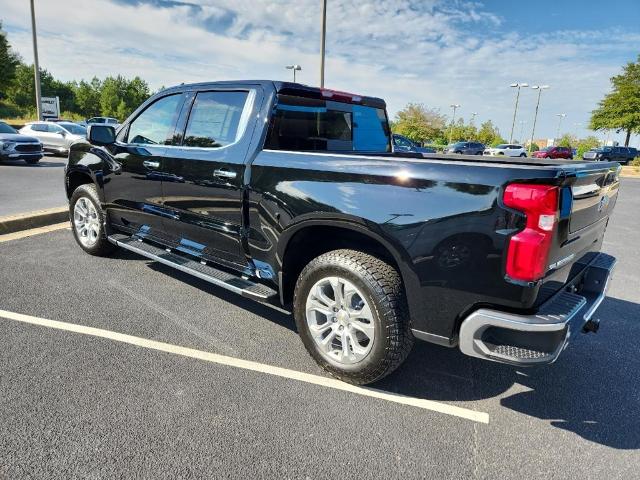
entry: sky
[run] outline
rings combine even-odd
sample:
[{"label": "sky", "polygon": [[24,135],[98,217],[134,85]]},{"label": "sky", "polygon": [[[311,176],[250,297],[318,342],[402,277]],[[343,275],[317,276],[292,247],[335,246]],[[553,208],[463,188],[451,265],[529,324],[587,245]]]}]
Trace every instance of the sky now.
[{"label": "sky", "polygon": [[[461,104],[455,115],[467,119],[476,111],[476,124],[491,118],[506,138],[510,134],[516,91],[508,86],[514,82],[551,85],[542,95],[535,138],[555,137],[560,113],[565,114],[561,131],[586,136],[590,112],[610,89],[609,78],[620,72],[624,64],[640,56],[640,0],[536,0],[328,0],[325,87],[385,98],[391,117],[409,102],[418,102],[451,116],[451,104]],[[291,71],[284,68],[288,64],[301,64],[298,81],[312,85],[319,84],[319,60],[321,0],[35,0],[40,64],[63,81],[120,74],[129,77],[140,75],[155,89],[184,82],[245,79],[291,80]],[[0,0],[0,19],[14,49],[29,63],[33,58],[28,0]],[[521,93],[514,137],[530,137],[537,93],[525,87]],[[610,137],[622,141],[624,136],[613,133]],[[632,144],[640,144],[640,137],[634,136]]]}]

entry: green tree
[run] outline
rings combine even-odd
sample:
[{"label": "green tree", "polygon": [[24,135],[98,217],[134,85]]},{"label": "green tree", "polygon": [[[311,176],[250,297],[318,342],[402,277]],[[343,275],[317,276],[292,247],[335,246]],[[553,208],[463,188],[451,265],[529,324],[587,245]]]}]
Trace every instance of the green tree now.
[{"label": "green tree", "polygon": [[506,143],[505,139],[501,137],[500,133],[497,127],[493,124],[491,120],[487,120],[481,124],[477,134],[477,140],[482,143],[486,145],[490,145],[494,146],[501,143]]},{"label": "green tree", "polygon": [[623,69],[622,73],[611,78],[612,90],[599,103],[599,107],[592,111],[590,126],[592,130],[614,129],[626,132],[625,146],[628,146],[632,132],[640,132],[640,54],[636,62],[629,62]]},{"label": "green tree", "polygon": [[406,107],[397,113],[392,128],[394,132],[404,135],[413,140],[418,142],[429,141],[443,136],[443,132],[446,125],[446,117],[437,110],[427,108],[423,104],[413,103],[409,103]]},{"label": "green tree", "polygon": [[88,118],[100,115],[101,111],[100,106],[100,93],[102,86],[102,82],[96,77],[95,77],[89,82],[83,80],[75,85],[75,99],[77,112],[86,118]]},{"label": "green tree", "polygon": [[15,78],[16,70],[21,61],[19,55],[12,51],[5,33],[2,29],[2,24],[0,21],[0,98],[3,98]]},{"label": "green tree", "polygon": [[583,154],[588,151],[599,146],[600,146],[600,140],[595,136],[592,135],[578,141],[576,144],[577,152],[575,158],[582,158]]},{"label": "green tree", "polygon": [[466,124],[465,123],[463,118],[459,118],[455,124],[448,127],[446,132],[447,136],[447,141],[455,142],[460,141],[465,141],[476,140],[478,135],[477,129],[474,125],[470,123]]},{"label": "green tree", "polygon": [[559,146],[566,147],[576,147],[576,146],[578,142],[578,138],[574,135],[567,133],[566,133],[560,137],[557,142],[558,147]]}]

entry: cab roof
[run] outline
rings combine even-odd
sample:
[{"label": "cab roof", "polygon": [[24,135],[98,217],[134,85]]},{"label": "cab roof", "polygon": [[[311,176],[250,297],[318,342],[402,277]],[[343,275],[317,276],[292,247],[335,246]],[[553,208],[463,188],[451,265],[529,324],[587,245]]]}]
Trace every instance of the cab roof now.
[{"label": "cab roof", "polygon": [[376,97],[364,96],[347,92],[311,86],[298,83],[269,80],[236,80],[234,81],[220,81],[183,84],[168,88],[162,92],[177,91],[181,91],[193,89],[203,89],[221,87],[246,86],[251,85],[259,85],[266,89],[274,89],[276,93],[295,96],[300,96],[308,98],[315,98],[364,105],[382,109],[386,108],[386,104],[383,99]]}]

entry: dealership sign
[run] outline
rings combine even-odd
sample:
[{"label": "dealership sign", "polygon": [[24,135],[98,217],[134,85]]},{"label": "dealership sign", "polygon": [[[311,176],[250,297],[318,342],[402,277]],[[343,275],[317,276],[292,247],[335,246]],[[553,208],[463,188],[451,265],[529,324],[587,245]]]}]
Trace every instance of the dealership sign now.
[{"label": "dealership sign", "polygon": [[50,118],[58,118],[60,113],[59,97],[41,97],[41,109],[43,119]]}]

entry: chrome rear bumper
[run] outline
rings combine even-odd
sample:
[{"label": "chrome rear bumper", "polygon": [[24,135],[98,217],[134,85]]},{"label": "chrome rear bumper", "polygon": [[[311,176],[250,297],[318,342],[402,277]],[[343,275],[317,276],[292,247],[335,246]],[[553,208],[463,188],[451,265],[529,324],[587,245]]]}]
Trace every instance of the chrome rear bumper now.
[{"label": "chrome rear bumper", "polygon": [[577,327],[582,328],[591,320],[589,330],[594,331],[592,317],[604,299],[616,261],[614,257],[600,252],[588,265],[578,277],[574,279],[553,297],[542,305],[536,314],[522,315],[488,309],[480,309],[472,313],[462,322],[459,335],[459,347],[464,354],[498,362],[520,365],[529,365],[550,363],[556,360],[566,346],[573,329]]}]

